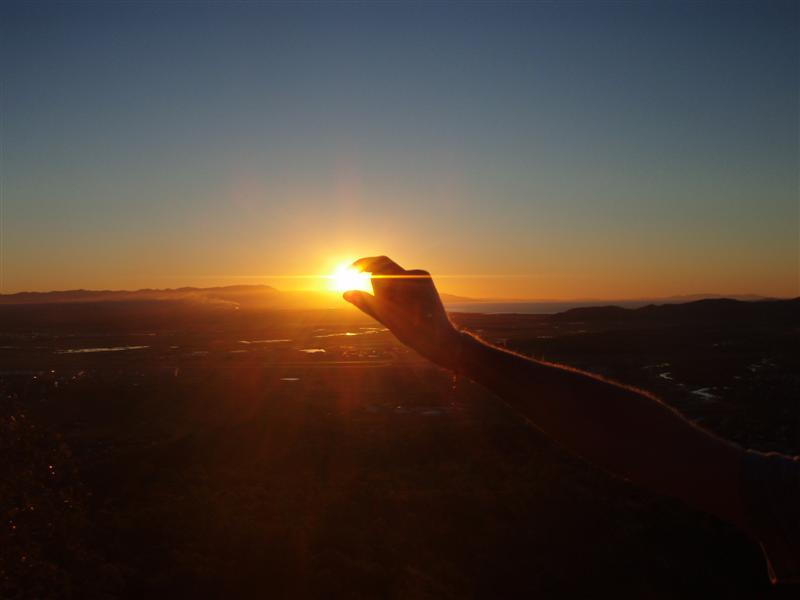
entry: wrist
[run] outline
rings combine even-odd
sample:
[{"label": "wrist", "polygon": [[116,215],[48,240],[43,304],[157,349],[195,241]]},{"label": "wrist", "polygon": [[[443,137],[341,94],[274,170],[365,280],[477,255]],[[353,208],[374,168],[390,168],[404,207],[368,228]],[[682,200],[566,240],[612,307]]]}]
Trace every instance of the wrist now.
[{"label": "wrist", "polygon": [[470,357],[473,353],[476,345],[480,344],[479,340],[466,330],[454,329],[447,347],[446,358],[446,362],[442,365],[460,375],[465,375],[469,372]]},{"label": "wrist", "polygon": [[464,344],[464,333],[451,326],[439,328],[424,338],[415,340],[416,343],[407,343],[420,354],[442,368],[457,371]]}]

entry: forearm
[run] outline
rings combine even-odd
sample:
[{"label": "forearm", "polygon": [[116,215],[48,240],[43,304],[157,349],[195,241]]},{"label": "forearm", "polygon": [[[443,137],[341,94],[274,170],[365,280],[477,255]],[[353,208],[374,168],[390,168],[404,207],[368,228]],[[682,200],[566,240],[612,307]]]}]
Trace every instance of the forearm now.
[{"label": "forearm", "polygon": [[453,367],[462,374],[485,386],[530,420],[535,426],[564,447],[598,466],[662,493],[678,497],[695,506],[742,526],[743,522],[739,478],[741,449],[694,426],[674,411],[647,393],[611,382],[570,368],[534,360],[489,345],[463,332],[460,337]]},{"label": "forearm", "polygon": [[440,365],[451,368],[484,385],[524,415],[537,427],[563,446],[606,469],[663,493],[679,497],[691,504],[745,527],[740,486],[741,449],[695,427],[649,394],[568,368],[529,359],[483,343],[465,333],[456,332],[449,320],[429,273],[416,270],[407,271],[386,256],[361,259],[353,267],[370,273],[374,296],[360,291],[347,291],[345,298],[390,329],[398,339]]}]

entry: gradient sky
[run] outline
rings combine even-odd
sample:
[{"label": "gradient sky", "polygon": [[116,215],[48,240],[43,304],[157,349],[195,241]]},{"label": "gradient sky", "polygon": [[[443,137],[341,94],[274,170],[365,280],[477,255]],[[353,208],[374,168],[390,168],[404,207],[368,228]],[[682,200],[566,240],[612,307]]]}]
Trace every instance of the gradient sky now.
[{"label": "gradient sky", "polygon": [[618,298],[703,293],[798,296],[798,90],[800,23],[797,3],[381,3],[100,3],[12,4],[0,6],[0,75],[2,79],[2,291],[267,283],[283,289],[314,287],[316,280],[281,276],[326,274],[338,260],[379,253],[442,276],[441,290],[472,296],[546,298]]}]

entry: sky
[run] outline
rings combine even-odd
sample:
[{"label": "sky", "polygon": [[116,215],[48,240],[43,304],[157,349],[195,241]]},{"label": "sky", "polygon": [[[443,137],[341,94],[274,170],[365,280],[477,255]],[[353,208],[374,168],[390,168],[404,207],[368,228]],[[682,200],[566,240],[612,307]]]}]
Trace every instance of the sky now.
[{"label": "sky", "polygon": [[478,298],[634,298],[703,293],[800,296],[798,186],[798,96],[800,65],[800,10],[796,2],[655,2],[409,3],[110,2],[1,4],[0,18],[1,291],[72,289],[127,289],[262,283],[285,289],[313,288],[340,261],[384,253],[408,268],[428,268],[442,291]]}]

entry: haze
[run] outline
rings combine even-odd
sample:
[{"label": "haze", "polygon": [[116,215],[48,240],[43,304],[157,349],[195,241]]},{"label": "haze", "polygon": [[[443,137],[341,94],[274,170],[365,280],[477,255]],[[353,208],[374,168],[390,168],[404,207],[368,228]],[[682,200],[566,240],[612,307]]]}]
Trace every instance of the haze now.
[{"label": "haze", "polygon": [[443,276],[439,288],[458,295],[500,298],[622,298],[704,293],[798,296],[798,4],[782,3],[356,4],[181,3],[4,4],[0,10],[0,74],[2,78],[2,291],[160,287],[262,283],[290,290],[324,285],[315,278],[345,259],[378,253]]}]

